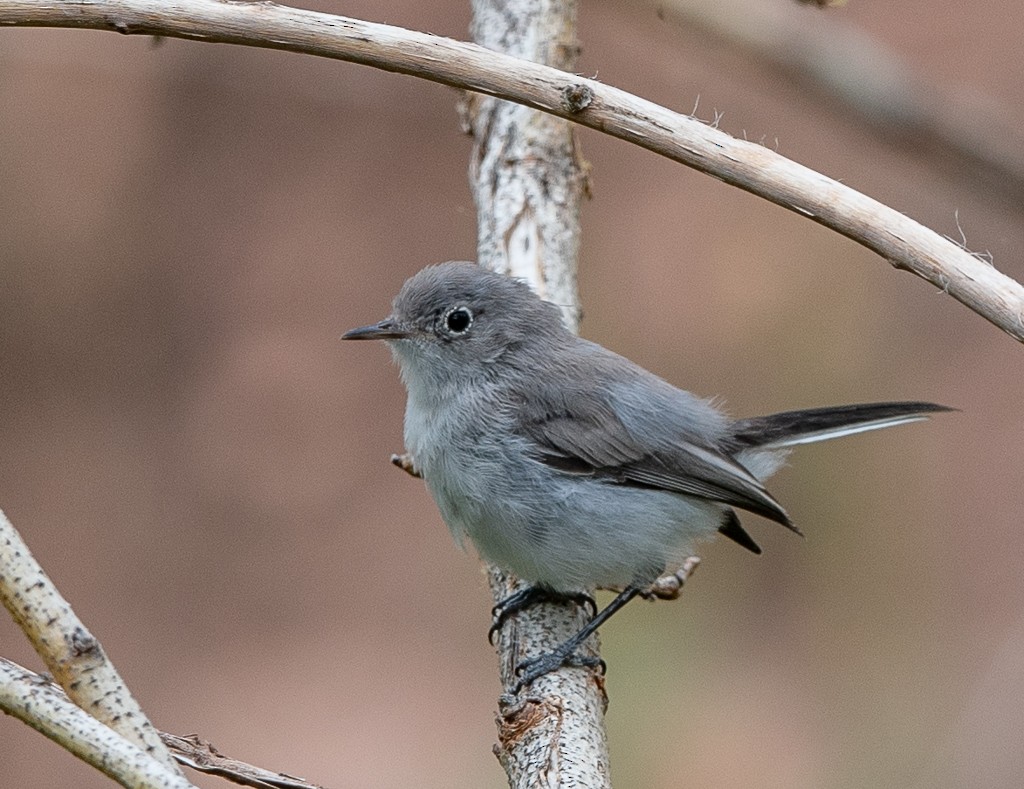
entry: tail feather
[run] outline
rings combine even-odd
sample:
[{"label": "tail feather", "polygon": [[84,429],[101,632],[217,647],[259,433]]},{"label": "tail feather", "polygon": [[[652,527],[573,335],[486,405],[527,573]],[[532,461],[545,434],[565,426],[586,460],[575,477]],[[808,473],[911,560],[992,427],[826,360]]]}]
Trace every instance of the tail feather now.
[{"label": "tail feather", "polygon": [[722,534],[740,545],[755,554],[763,553],[760,547],[746,531],[742,526],[738,517],[734,510],[730,508],[726,512],[724,520],[718,531]]},{"label": "tail feather", "polygon": [[926,402],[887,402],[849,405],[784,412],[761,417],[737,420],[732,423],[732,439],[738,449],[757,448],[769,449],[789,447],[924,420],[934,413],[953,411],[957,409]]}]

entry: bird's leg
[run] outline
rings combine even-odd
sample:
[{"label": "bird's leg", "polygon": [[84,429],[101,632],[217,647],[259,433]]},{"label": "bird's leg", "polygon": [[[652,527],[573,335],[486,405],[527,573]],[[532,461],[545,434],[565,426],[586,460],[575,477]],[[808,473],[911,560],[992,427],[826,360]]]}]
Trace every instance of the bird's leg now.
[{"label": "bird's leg", "polygon": [[581,656],[575,653],[588,638],[592,635],[615,613],[641,592],[643,586],[639,584],[631,584],[620,593],[603,609],[598,613],[578,632],[550,652],[523,661],[518,665],[516,670],[518,677],[513,693],[517,694],[539,677],[556,670],[563,666],[600,666],[604,670],[604,663],[601,659]]},{"label": "bird's leg", "polygon": [[509,617],[538,603],[574,603],[580,607],[589,608],[592,616],[596,615],[597,609],[596,602],[592,596],[584,592],[559,592],[540,586],[528,586],[514,593],[497,603],[492,610],[493,621],[488,633],[488,639],[493,645],[495,637]]},{"label": "bird's leg", "polygon": [[[700,558],[696,556],[689,556],[677,570],[659,575],[653,583],[641,587],[637,595],[647,601],[662,600],[677,600],[681,595],[683,586],[701,562]],[[620,586],[598,586],[599,590],[610,591],[618,594],[626,587]]]}]

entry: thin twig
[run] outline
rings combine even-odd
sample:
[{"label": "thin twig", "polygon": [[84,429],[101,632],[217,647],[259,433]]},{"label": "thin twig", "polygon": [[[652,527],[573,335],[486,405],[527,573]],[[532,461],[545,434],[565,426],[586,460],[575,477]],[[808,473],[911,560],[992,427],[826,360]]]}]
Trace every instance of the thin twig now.
[{"label": "thin twig", "polygon": [[[140,749],[75,705],[57,683],[0,657],[0,710],[18,718],[123,785],[135,787],[159,787],[163,789],[187,789],[192,786],[179,774],[172,774]],[[210,743],[194,735],[181,736],[164,732],[157,733],[177,762],[201,772],[222,777],[237,784],[264,789],[324,789],[318,785],[284,773],[270,771],[223,755]]]},{"label": "thin twig", "polygon": [[653,584],[641,593],[642,597],[649,600],[659,599],[669,601],[679,599],[686,583],[700,564],[701,560],[694,555],[686,559],[678,570],[664,575],[655,580]]},{"label": "thin twig", "polygon": [[160,731],[161,738],[179,762],[198,771],[218,776],[235,783],[260,789],[323,789],[323,787],[284,773],[270,771],[223,755],[210,743],[201,739],[196,735],[180,736]]},{"label": "thin twig", "polygon": [[514,101],[615,136],[712,175],[824,225],[878,253],[895,267],[923,278],[1024,343],[1024,286],[964,249],[887,206],[753,142],[737,140],[712,127],[621,90],[588,79],[469,44],[390,26],[266,3],[245,3],[204,0],[169,4],[159,0],[79,0],[70,3],[51,0],[0,0],[0,25],[66,27],[110,30],[126,34],[159,35],[287,50],[360,63]]}]

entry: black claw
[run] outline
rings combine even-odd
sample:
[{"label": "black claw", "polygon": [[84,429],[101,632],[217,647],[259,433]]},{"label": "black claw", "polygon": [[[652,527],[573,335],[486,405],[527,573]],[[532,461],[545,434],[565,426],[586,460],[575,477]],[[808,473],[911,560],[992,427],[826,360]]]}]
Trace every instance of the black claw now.
[{"label": "black claw", "polygon": [[624,589],[616,598],[597,614],[579,631],[552,651],[522,662],[515,668],[518,679],[513,690],[517,694],[539,677],[566,665],[575,666],[598,667],[603,675],[607,666],[599,657],[581,656],[576,653],[585,643],[611,616],[639,594],[642,584],[634,583]]},{"label": "black claw", "polygon": [[492,615],[493,621],[488,633],[488,641],[493,644],[496,635],[502,628],[509,617],[539,603],[564,603],[571,602],[585,608],[589,608],[591,617],[596,615],[597,609],[596,602],[591,595],[581,592],[557,592],[543,587],[531,586],[520,590],[502,600],[492,608]]},{"label": "black claw", "polygon": [[597,615],[598,609],[595,598],[589,594],[580,592],[569,595],[570,599],[582,608],[589,608],[589,614],[592,618]]},{"label": "black claw", "polygon": [[566,652],[560,648],[550,652],[544,653],[536,657],[523,660],[516,666],[517,681],[513,689],[513,694],[519,694],[521,690],[530,685],[538,678],[566,666],[573,667],[598,668],[602,676],[606,671],[606,663],[601,658],[576,654],[574,651]]}]

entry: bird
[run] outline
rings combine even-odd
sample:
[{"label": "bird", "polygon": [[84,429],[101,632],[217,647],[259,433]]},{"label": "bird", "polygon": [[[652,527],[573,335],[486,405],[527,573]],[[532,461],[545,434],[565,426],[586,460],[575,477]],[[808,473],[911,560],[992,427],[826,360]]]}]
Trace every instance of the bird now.
[{"label": "bird", "polygon": [[379,322],[345,332],[344,340],[384,340],[390,348],[407,392],[403,435],[407,451],[458,545],[471,542],[484,560],[526,581],[529,586],[495,606],[495,629],[512,613],[541,600],[577,599],[596,587],[623,590],[574,635],[551,651],[519,663],[515,693],[562,665],[594,665],[594,660],[579,654],[581,645],[609,618],[668,569],[678,566],[703,541],[720,534],[756,554],[762,550],[740,522],[740,513],[754,513],[799,533],[789,514],[763,484],[798,445],[919,421],[952,408],[921,401],[867,403],[790,411],[752,418],[731,419],[713,401],[681,389],[609,349],[575,335],[564,325],[559,307],[542,299],[526,282],[463,260],[428,266],[408,279],[393,301],[391,314]]}]

